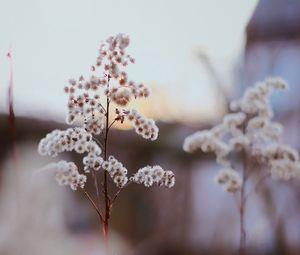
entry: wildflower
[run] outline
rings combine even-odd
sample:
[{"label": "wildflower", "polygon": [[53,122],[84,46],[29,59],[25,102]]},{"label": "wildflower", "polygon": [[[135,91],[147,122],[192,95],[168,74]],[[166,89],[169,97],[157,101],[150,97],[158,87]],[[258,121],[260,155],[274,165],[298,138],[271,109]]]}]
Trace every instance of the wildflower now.
[{"label": "wildflower", "polygon": [[[112,156],[105,161],[102,156],[106,159],[107,151],[102,152],[100,146],[102,141],[98,142],[96,136],[101,134],[107,136],[109,130],[112,125],[109,118],[109,105],[120,108],[115,108],[116,116],[114,121],[124,122],[125,118],[132,124],[135,129],[136,133],[144,138],[153,141],[157,139],[159,130],[154,121],[143,116],[134,109],[129,110],[124,108],[133,100],[139,98],[146,98],[150,95],[150,91],[144,84],[135,82],[129,79],[126,69],[127,65],[135,62],[134,58],[130,55],[126,53],[130,40],[128,36],[123,34],[119,34],[108,38],[105,42],[101,43],[98,52],[95,63],[91,67],[92,75],[84,77],[81,74],[77,79],[73,78],[69,79],[68,85],[64,88],[64,92],[68,95],[66,120],[67,124],[77,124],[81,127],[71,128],[64,130],[55,130],[48,134],[39,143],[39,153],[43,155],[57,156],[60,152],[73,151],[82,155],[83,170],[85,174],[95,171],[103,170],[107,172],[117,186],[122,189],[128,182],[127,170],[122,163]],[[151,171],[151,175],[147,175],[143,181],[146,186],[152,186],[153,183],[170,187],[174,186],[175,180],[174,174],[170,171],[165,171],[156,165]],[[67,181],[65,171],[60,171],[57,175],[57,179],[61,185],[66,183],[73,189],[77,189],[77,187],[82,187],[86,180],[86,175],[79,175],[76,165],[71,162],[67,165],[64,163],[60,163],[61,168],[63,169],[68,167],[72,173],[73,179],[68,175],[68,177],[72,182]],[[103,102],[107,102],[107,106],[103,106]]]},{"label": "wildflower", "polygon": [[70,151],[74,150],[78,153],[90,152],[91,145],[98,148],[94,150],[102,150],[93,142],[90,134],[86,132],[83,128],[70,128],[66,130],[55,130],[48,134],[40,141],[38,149],[41,155],[47,155],[55,157],[60,153],[66,151]]},{"label": "wildflower", "polygon": [[[238,100],[231,102],[230,109],[238,112],[226,114],[223,119],[222,123],[209,130],[199,131],[186,138],[183,145],[183,149],[188,152],[193,152],[200,148],[204,152],[211,152],[215,153],[217,162],[224,166],[231,166],[228,157],[231,153],[243,151],[250,157],[266,160],[269,164],[271,173],[273,177],[287,179],[298,176],[299,164],[299,157],[297,152],[288,146],[283,146],[280,142],[281,135],[283,130],[282,126],[278,123],[272,121],[273,113],[269,100],[271,93],[277,90],[285,90],[288,86],[284,80],[277,78],[269,78],[264,81],[256,83],[254,86],[246,90],[243,96]],[[227,170],[221,172],[217,177],[219,181],[223,180],[221,177],[229,176],[228,167]],[[225,189],[233,192],[239,190],[230,186],[230,189],[225,185]],[[238,177],[231,174],[235,179],[235,183],[239,184]]]}]

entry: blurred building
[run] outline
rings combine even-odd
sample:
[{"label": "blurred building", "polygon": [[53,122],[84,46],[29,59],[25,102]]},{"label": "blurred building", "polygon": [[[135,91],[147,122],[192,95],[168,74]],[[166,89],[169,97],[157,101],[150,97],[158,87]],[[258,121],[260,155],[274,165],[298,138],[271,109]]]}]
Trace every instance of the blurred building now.
[{"label": "blurred building", "polygon": [[[289,85],[289,90],[284,92],[273,95],[271,100],[275,114],[275,118],[283,124],[284,128],[284,140],[299,150],[300,146],[300,138],[299,134],[300,122],[300,11],[300,1],[288,0],[260,0],[246,28],[246,41],[243,62],[241,69],[241,84],[240,93],[256,82],[271,76],[281,77],[287,81]],[[285,183],[275,182],[269,185],[267,193],[262,194],[264,201],[262,207],[264,211],[268,214],[269,221],[272,222],[269,232],[274,244],[278,246],[276,250],[282,252],[279,254],[289,254],[286,243],[294,247],[299,251],[300,236],[299,211],[299,195],[300,191],[298,181]]]},{"label": "blurred building", "polygon": [[288,130],[289,136],[286,137],[287,141],[295,146],[299,147],[300,141],[300,136],[297,135],[300,123],[300,74],[299,70],[300,66],[300,1],[288,0],[260,0],[246,28],[246,41],[243,66],[241,78],[242,90],[258,81],[262,80],[270,76],[279,76],[283,78],[288,82],[290,87],[289,91],[273,96],[272,101],[276,113],[284,123]]}]

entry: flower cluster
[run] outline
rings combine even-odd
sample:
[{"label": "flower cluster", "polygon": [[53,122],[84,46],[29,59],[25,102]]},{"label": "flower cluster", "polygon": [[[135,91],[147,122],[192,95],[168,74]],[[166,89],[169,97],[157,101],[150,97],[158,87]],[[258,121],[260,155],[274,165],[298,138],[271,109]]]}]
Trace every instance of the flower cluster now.
[{"label": "flower cluster", "polygon": [[268,158],[269,163],[271,170],[271,174],[274,178],[278,178],[287,180],[294,177],[299,177],[300,175],[300,168],[299,155],[298,151],[297,151],[290,147],[285,145],[275,144],[270,146],[264,151],[266,158]]},{"label": "flower cluster", "polygon": [[245,93],[242,98],[236,101],[233,101],[230,105],[231,110],[235,111],[240,110],[245,113],[250,114],[256,114],[262,117],[273,118],[273,112],[271,106],[269,102],[269,97],[271,93],[277,90],[286,90],[288,87],[287,83],[283,80],[279,78],[269,78],[261,82],[256,83],[253,87],[247,89]]},{"label": "flower cluster", "polygon": [[171,171],[167,171],[163,170],[161,166],[155,165],[157,166],[146,166],[138,170],[136,174],[132,177],[129,179],[133,182],[140,184],[144,184],[144,186],[149,187],[155,184],[159,186],[165,186],[169,188],[173,187],[175,184],[175,177],[173,172]]},{"label": "flower cluster", "polygon": [[108,172],[110,176],[113,180],[116,185],[120,188],[124,187],[127,183],[128,182],[127,173],[128,172],[126,168],[124,167],[122,163],[117,160],[114,156],[109,156],[108,160],[103,162],[102,167],[102,168]]},{"label": "flower cluster", "polygon": [[136,110],[132,109],[133,110],[128,110],[124,111],[126,117],[134,127],[137,134],[141,136],[145,139],[149,139],[153,141],[157,139],[159,130],[155,123],[152,119],[148,119],[144,117],[139,113]]},{"label": "flower cluster", "polygon": [[241,188],[242,181],[240,176],[239,176],[238,172],[230,168],[223,168],[225,169],[221,169],[215,177],[215,182],[223,186],[225,191],[230,192],[235,192]]},{"label": "flower cluster", "polygon": [[105,93],[114,103],[118,105],[123,107],[128,105],[128,104],[132,98],[139,98],[148,97],[150,93],[149,89],[142,84],[137,85],[132,81],[130,81],[126,86],[124,85],[120,86],[116,86],[106,90]]},{"label": "flower cluster", "polygon": [[[69,85],[65,87],[65,92],[69,94],[68,105],[68,114],[66,120],[68,124],[72,124],[76,121],[80,121],[84,123],[84,127],[87,132],[96,135],[100,134],[105,128],[106,110],[103,106],[103,95],[118,106],[123,107],[127,106],[132,99],[141,98],[145,98],[150,95],[150,91],[145,85],[137,83],[129,79],[125,67],[130,63],[134,63],[134,59],[125,52],[128,46],[130,41],[128,36],[123,34],[110,37],[100,45],[99,54],[92,68],[93,75],[88,79],[81,76],[77,79],[69,79]],[[140,116],[147,128],[141,127],[136,127],[137,132],[146,139],[156,140],[157,136],[158,130],[153,121],[147,120]]]},{"label": "flower cluster", "polygon": [[130,55],[126,54],[125,50],[129,45],[130,41],[128,36],[123,34],[118,34],[118,35],[110,37],[105,42],[100,45],[99,54],[96,61],[96,65],[92,66],[92,70],[96,71],[97,68],[102,67],[104,70],[105,76],[108,77],[108,81],[112,80],[114,86],[108,87],[105,91],[105,95],[109,97],[111,101],[115,103],[120,106],[126,106],[130,102],[131,98],[140,98],[149,96],[149,90],[142,84],[137,84],[133,81],[128,79],[128,75],[125,69],[129,62],[134,63],[134,59]]},{"label": "flower cluster", "polygon": [[101,166],[103,162],[103,158],[100,156],[92,152],[89,152],[89,154],[83,158],[83,161],[84,169],[83,169],[85,173],[89,173],[92,170],[96,171],[100,170]]},{"label": "flower cluster", "polygon": [[50,168],[54,169],[56,173],[55,177],[59,185],[69,186],[73,190],[77,190],[78,187],[83,188],[84,188],[87,178],[85,175],[79,173],[77,167],[73,162],[59,161],[58,163],[54,163],[49,166]]},{"label": "flower cluster", "polygon": [[223,164],[227,165],[226,157],[230,151],[230,149],[229,145],[222,141],[220,138],[216,133],[207,131],[199,131],[194,134],[186,138],[183,147],[185,151],[189,152],[193,152],[200,148],[203,152],[214,152],[216,155],[218,163],[219,162],[223,162]]},{"label": "flower cluster", "polygon": [[99,67],[103,67],[107,74],[111,77],[115,79],[119,79],[119,84],[123,85],[127,82],[122,80],[128,77],[121,73],[126,71],[123,70],[128,64],[129,62],[133,63],[136,61],[128,54],[126,54],[125,49],[129,46],[130,40],[128,36],[123,34],[117,34],[116,36],[112,36],[108,38],[105,42],[101,43],[99,50],[99,54],[97,57],[96,62],[94,66],[92,66],[92,71]]},{"label": "flower cluster", "polygon": [[66,121],[68,124],[72,124],[76,119],[83,120],[85,125],[85,129],[89,132],[93,134],[98,134],[104,129],[105,125],[105,111],[101,103],[100,96],[98,92],[99,88],[103,87],[107,84],[107,80],[104,78],[97,78],[96,76],[92,75],[90,79],[86,81],[83,76],[79,77],[78,81],[71,79],[69,81],[69,86],[65,88],[65,92],[69,94],[68,105],[68,113]]},{"label": "flower cluster", "polygon": [[[224,117],[222,123],[209,130],[199,131],[192,135],[186,138],[183,145],[183,149],[188,152],[193,152],[200,148],[204,152],[211,152],[215,153],[218,163],[228,168],[231,164],[228,156],[232,153],[244,150],[250,156],[268,162],[271,169],[271,173],[275,177],[287,179],[296,175],[299,170],[299,157],[294,153],[287,153],[287,149],[284,154],[278,152],[279,148],[283,148],[280,141],[283,128],[280,124],[272,121],[273,113],[269,100],[271,93],[277,90],[285,90],[288,86],[283,80],[275,78],[269,78],[246,90],[245,94],[239,100],[233,101],[230,105],[231,110],[237,112],[228,114]],[[219,183],[224,183],[221,177],[226,175],[220,173],[217,177]],[[236,188],[228,189],[227,185],[231,186],[226,182],[225,190],[236,191]],[[231,172],[236,170],[231,169]]]},{"label": "flower cluster", "polygon": [[55,130],[46,135],[46,137],[41,140],[39,144],[38,150],[41,155],[47,155],[55,157],[60,153],[66,151],[70,151],[74,150],[78,153],[81,154],[85,152],[94,153],[98,155],[101,155],[101,150],[97,144],[92,140],[92,136],[88,133],[82,128],[69,128],[65,130]]},{"label": "flower cluster", "polygon": [[[110,37],[100,45],[95,63],[91,67],[92,74],[88,77],[81,76],[77,79],[70,79],[68,85],[63,89],[68,95],[68,112],[66,120],[67,124],[73,124],[82,126],[65,130],[55,130],[48,134],[39,142],[39,152],[43,155],[49,155],[55,157],[59,153],[67,151],[74,151],[80,154],[87,153],[83,158],[83,169],[84,173],[88,173],[92,171],[99,171],[101,168],[108,173],[118,187],[122,188],[128,183],[127,170],[122,164],[111,155],[105,162],[101,155],[102,151],[99,146],[105,149],[109,130],[117,120],[122,124],[126,118],[134,126],[136,133],[146,139],[157,140],[159,130],[155,123],[152,119],[147,119],[135,110],[129,110],[126,108],[131,100],[139,98],[147,98],[150,93],[149,89],[144,85],[130,80],[126,71],[127,64],[136,62],[126,51],[130,41],[128,36],[123,34],[119,34]],[[167,186],[174,186],[174,174],[168,171],[163,171],[162,176],[158,181],[154,176],[152,182],[161,183]],[[109,117],[113,105],[115,109],[114,119]],[[58,179],[61,183],[65,183],[65,179],[58,175]],[[70,184],[72,189],[80,185]],[[102,137],[97,138],[95,137],[103,133]],[[106,156],[107,151],[102,152]]]}]

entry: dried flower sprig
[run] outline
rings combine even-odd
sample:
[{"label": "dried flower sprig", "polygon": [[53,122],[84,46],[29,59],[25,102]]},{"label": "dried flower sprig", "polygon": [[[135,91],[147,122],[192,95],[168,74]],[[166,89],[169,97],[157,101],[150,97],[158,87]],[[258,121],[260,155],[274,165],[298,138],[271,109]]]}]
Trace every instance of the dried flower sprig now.
[{"label": "dried flower sprig", "polygon": [[[300,170],[299,153],[289,146],[281,143],[281,139],[283,128],[280,124],[272,120],[274,114],[269,101],[270,96],[274,91],[285,90],[289,87],[286,82],[279,78],[269,78],[261,82],[259,82],[252,87],[247,89],[243,96],[238,100],[231,102],[230,109],[235,112],[227,114],[223,119],[222,123],[209,130],[199,131],[185,139],[183,149],[187,152],[193,152],[200,148],[204,152],[213,152],[216,156],[216,161],[223,167],[215,177],[216,183],[222,185],[225,191],[235,193],[239,192],[240,196],[240,254],[244,254],[246,239],[244,225],[244,216],[246,200],[248,196],[246,193],[246,182],[249,176],[255,169],[249,169],[250,164],[254,163],[264,169],[268,169],[270,175],[275,178],[288,179],[300,176]],[[234,166],[233,161],[230,156],[235,153],[241,155],[242,163],[241,175]],[[258,183],[262,184],[259,179]],[[262,178],[265,178],[265,173]]]},{"label": "dried flower sprig", "polygon": [[[175,178],[172,171],[165,171],[159,166],[152,167],[148,166],[140,169],[129,178],[128,171],[125,166],[113,156],[108,156],[108,135],[111,128],[116,122],[123,123],[126,118],[132,125],[136,133],[144,138],[153,141],[157,139],[159,130],[154,121],[143,117],[136,109],[127,109],[129,102],[137,98],[147,98],[150,93],[148,88],[129,79],[126,70],[127,64],[135,62],[134,58],[127,54],[126,50],[130,42],[129,37],[123,34],[110,37],[100,45],[95,64],[91,66],[92,75],[88,78],[81,76],[77,79],[69,79],[69,85],[63,89],[68,95],[68,112],[66,120],[67,124],[76,124],[80,126],[63,130],[55,130],[48,134],[40,141],[38,150],[40,154],[56,157],[59,153],[67,151],[74,151],[79,154],[84,154],[82,161],[82,170],[76,166],[74,162],[61,161],[57,163],[50,164],[49,167],[55,170],[55,177],[59,184],[70,186],[72,190],[82,190],[98,213],[103,227],[103,233],[107,244],[109,218],[113,205],[121,190],[131,183],[144,184],[147,188],[154,184],[171,188],[175,183]],[[91,177],[94,179],[97,201],[95,202],[93,196],[85,190],[86,180]],[[108,175],[119,189],[112,197],[108,188]],[[101,212],[100,195],[104,193],[104,212]],[[101,187],[98,183],[99,172],[103,173],[103,182]],[[110,113],[113,106],[116,115],[111,120]],[[102,193],[98,191],[102,189]]]}]

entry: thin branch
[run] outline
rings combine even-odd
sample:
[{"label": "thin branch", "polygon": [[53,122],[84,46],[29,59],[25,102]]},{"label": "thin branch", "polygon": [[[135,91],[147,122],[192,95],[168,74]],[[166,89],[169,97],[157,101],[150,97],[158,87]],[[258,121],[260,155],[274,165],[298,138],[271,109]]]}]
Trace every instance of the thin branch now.
[{"label": "thin branch", "polygon": [[104,221],[103,217],[99,209],[93,200],[88,192],[84,189],[82,189],[82,190],[87,198],[90,202],[96,211],[100,218],[102,224]]},{"label": "thin branch", "polygon": [[97,144],[98,145],[100,146],[102,150],[104,150],[104,146],[102,144],[97,138],[93,137],[93,139]]},{"label": "thin branch", "polygon": [[117,120],[115,119],[108,127],[108,131],[110,129]]},{"label": "thin branch", "polygon": [[258,191],[260,184],[262,184],[265,179],[270,176],[270,173],[268,173],[264,175],[263,174],[262,178],[259,179],[252,190],[245,196],[245,198],[246,200],[249,196]]},{"label": "thin branch", "polygon": [[106,115],[106,110],[102,104],[100,102],[100,104],[101,107],[104,111]]},{"label": "thin branch", "polygon": [[[103,172],[104,177],[103,184],[103,188],[105,203],[105,216],[103,226],[104,241],[105,245],[106,251],[108,251],[108,231],[110,212],[110,199],[108,195],[108,189],[107,170]],[[105,128],[104,147],[104,160],[107,160],[108,154],[108,143],[109,123],[109,108],[110,104],[108,96],[106,98],[106,123]],[[110,76],[108,74],[107,78],[108,77],[107,89],[109,89]]]},{"label": "thin branch", "polygon": [[96,194],[99,208],[100,208],[100,195],[99,190],[97,177],[96,173],[92,170],[92,174],[94,179],[94,185],[96,190]]},{"label": "thin branch", "polygon": [[122,187],[120,188],[119,189],[114,196],[111,202],[111,206],[112,206],[118,197],[121,191],[127,187],[127,186],[133,182],[129,181]]}]

